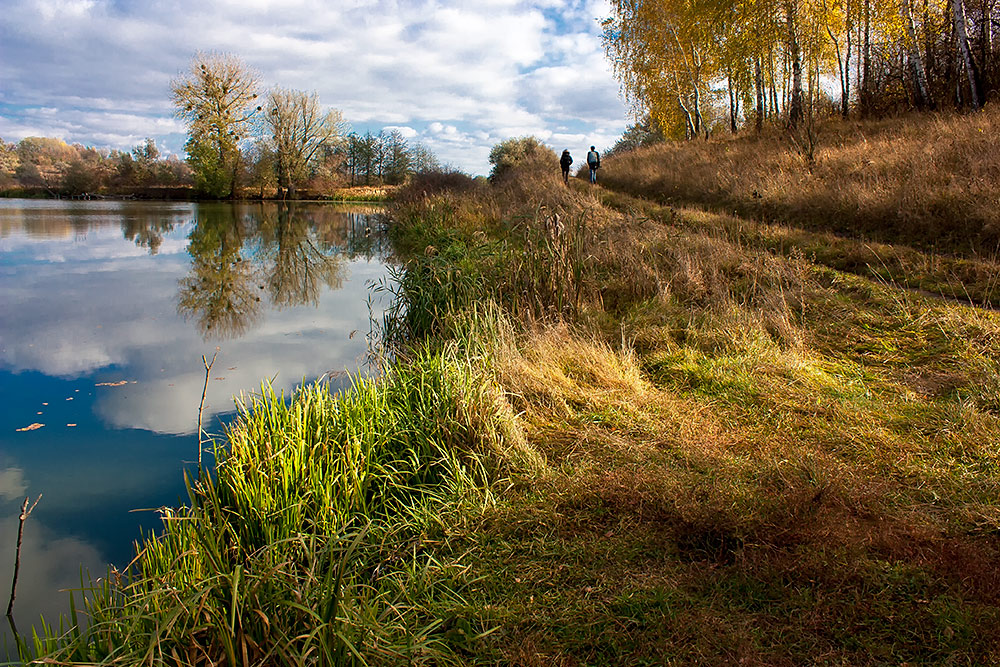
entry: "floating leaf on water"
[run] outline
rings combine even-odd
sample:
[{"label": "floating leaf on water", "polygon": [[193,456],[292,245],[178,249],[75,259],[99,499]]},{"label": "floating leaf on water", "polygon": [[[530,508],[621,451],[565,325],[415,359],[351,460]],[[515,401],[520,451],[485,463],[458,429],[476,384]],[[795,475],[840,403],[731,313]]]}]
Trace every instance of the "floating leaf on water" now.
[{"label": "floating leaf on water", "polygon": [[67,401],[71,401],[75,399],[73,397],[70,397],[66,398]]},{"label": "floating leaf on water", "polygon": [[38,423],[37,422],[25,427],[16,429],[17,432],[33,431],[41,428],[45,426],[44,424]]},{"label": "floating leaf on water", "polygon": [[42,405],[44,406],[48,406],[48,402],[43,402]]},{"label": "floating leaf on water", "polygon": [[127,384],[128,382],[124,380],[114,382],[106,382],[96,383],[95,386],[119,387]]},{"label": "floating leaf on water", "polygon": [[78,425],[75,423],[67,423],[66,427],[75,427]]}]

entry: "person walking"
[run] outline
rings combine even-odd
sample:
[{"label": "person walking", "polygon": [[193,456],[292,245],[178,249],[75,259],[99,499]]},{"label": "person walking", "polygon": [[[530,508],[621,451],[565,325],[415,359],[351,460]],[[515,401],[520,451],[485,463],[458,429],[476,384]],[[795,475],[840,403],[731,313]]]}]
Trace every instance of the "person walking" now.
[{"label": "person walking", "polygon": [[600,155],[596,150],[595,146],[591,146],[587,156],[587,161],[590,171],[590,182],[594,185],[597,181],[597,176],[596,178],[597,171],[600,167]]},{"label": "person walking", "polygon": [[568,186],[569,169],[573,162],[573,160],[568,149],[563,151],[560,160],[560,164],[564,181]]}]

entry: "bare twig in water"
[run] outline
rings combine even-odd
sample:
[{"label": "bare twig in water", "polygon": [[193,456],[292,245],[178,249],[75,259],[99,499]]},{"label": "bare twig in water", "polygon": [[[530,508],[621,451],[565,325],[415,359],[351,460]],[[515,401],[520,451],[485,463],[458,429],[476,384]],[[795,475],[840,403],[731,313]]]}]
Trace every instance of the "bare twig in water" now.
[{"label": "bare twig in water", "polygon": [[216,360],[218,353],[218,347],[210,364],[203,354],[202,359],[206,372],[204,385],[198,415],[198,472],[200,478],[202,471],[202,461],[204,434],[203,425],[203,412],[211,370]]},{"label": "bare twig in water", "polygon": [[43,495],[40,494],[38,498],[29,508],[29,497],[25,497],[19,518],[19,523],[16,547],[16,551],[11,592],[6,614],[12,620],[12,612],[16,594],[16,588],[18,579],[20,562],[20,554],[21,550],[24,524],[27,518],[35,508]]}]

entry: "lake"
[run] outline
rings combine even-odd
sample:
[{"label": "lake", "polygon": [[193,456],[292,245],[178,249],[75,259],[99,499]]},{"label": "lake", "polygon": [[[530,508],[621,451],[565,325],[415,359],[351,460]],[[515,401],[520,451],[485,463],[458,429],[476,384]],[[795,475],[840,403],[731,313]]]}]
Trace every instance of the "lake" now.
[{"label": "lake", "polygon": [[379,321],[388,299],[371,286],[386,279],[388,249],[377,209],[315,204],[253,204],[0,200],[0,562],[0,592],[5,609],[13,568],[19,509],[24,497],[44,496],[26,522],[14,616],[22,633],[44,612],[48,620],[67,608],[68,594],[59,591],[80,586],[81,570],[102,576],[110,563],[123,568],[133,555],[133,542],[160,523],[155,508],[185,503],[183,471],[197,469],[199,408],[206,374],[202,358],[217,355],[208,384],[203,417],[206,431],[218,435],[235,413],[233,396],[257,389],[265,378],[286,392],[321,377],[343,387],[351,374],[365,373],[372,318]]}]

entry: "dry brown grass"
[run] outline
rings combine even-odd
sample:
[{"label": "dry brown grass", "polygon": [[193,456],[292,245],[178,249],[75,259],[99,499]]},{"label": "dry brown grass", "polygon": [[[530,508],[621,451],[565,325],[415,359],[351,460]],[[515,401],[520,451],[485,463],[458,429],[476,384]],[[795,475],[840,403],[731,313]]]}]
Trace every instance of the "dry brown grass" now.
[{"label": "dry brown grass", "polygon": [[996,137],[1000,127],[1000,108],[992,104],[974,115],[922,114],[881,121],[823,121],[817,128],[818,138],[812,162],[804,154],[802,138],[775,131],[760,137],[752,135],[702,142],[670,143],[609,158],[602,170],[603,185],[673,205],[696,203],[720,207],[749,217],[882,240],[963,253],[996,254],[1000,237],[1000,151],[996,150]]},{"label": "dry brown grass", "polygon": [[[494,380],[521,429],[525,449],[544,458],[529,474],[515,475],[493,511],[449,534],[448,543],[469,559],[480,581],[472,597],[499,631],[483,640],[483,661],[519,665],[558,664],[988,664],[1000,658],[994,627],[1000,620],[998,584],[1000,461],[995,445],[1000,429],[1000,315],[925,296],[892,283],[833,270],[797,244],[828,237],[696,211],[674,211],[618,196],[613,210],[593,198],[601,189],[522,172],[522,178],[476,194],[477,203],[454,201],[454,211],[487,205],[497,216],[466,230],[476,244],[497,233],[513,247],[551,216],[541,209],[586,217],[584,300],[572,324],[563,317],[528,318],[518,336],[507,337],[493,359]],[[913,263],[935,261],[911,248]]]}]

